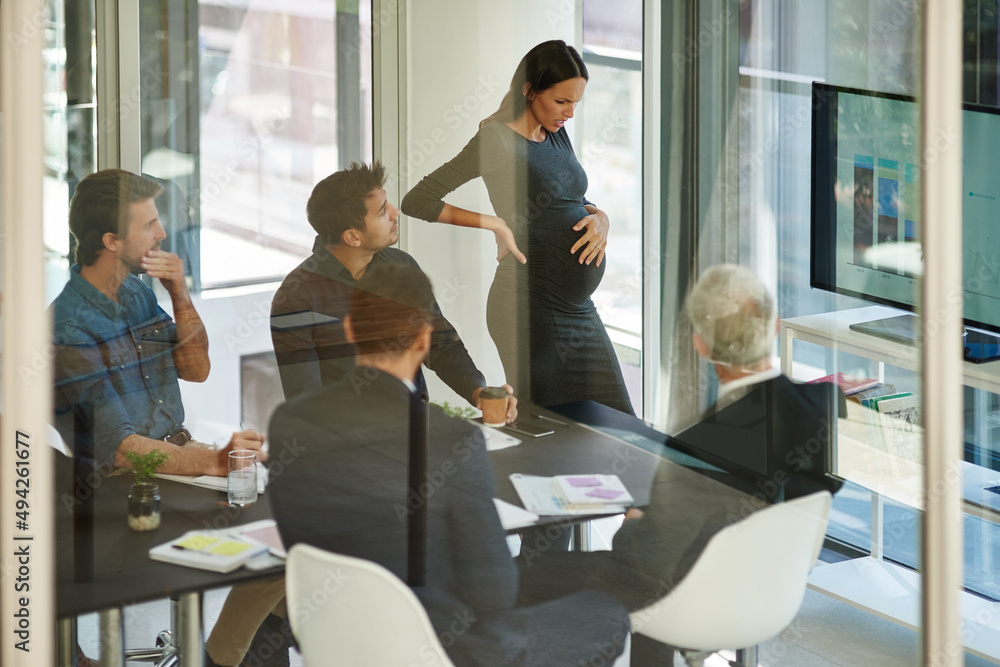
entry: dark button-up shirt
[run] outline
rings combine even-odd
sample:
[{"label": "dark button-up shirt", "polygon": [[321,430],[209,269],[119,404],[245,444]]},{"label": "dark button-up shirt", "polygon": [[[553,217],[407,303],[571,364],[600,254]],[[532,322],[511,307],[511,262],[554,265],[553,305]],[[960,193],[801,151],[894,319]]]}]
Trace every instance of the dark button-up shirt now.
[{"label": "dark button-up shirt", "polygon": [[[271,333],[286,400],[338,381],[350,374],[355,366],[354,346],[346,341],[343,331],[343,318],[348,314],[356,283],[352,274],[317,238],[311,255],[289,274],[276,292],[271,309]],[[436,319],[431,349],[424,363],[458,394],[471,402],[473,392],[486,384],[484,376],[476,367],[454,328],[443,316],[435,300],[431,308]],[[404,251],[390,247],[375,253],[370,263],[392,262],[420,268],[415,259]],[[426,386],[422,374],[417,374],[416,383],[419,390],[426,391]]]},{"label": "dark button-up shirt", "polygon": [[55,425],[66,443],[79,455],[110,462],[122,441],[133,433],[159,440],[180,428],[184,418],[177,373],[172,354],[176,339],[176,330],[172,319],[158,304],[152,291],[135,276],[128,276],[119,288],[117,303],[99,291],[80,275],[80,266],[73,265],[68,283],[50,307],[54,325],[55,363]]}]

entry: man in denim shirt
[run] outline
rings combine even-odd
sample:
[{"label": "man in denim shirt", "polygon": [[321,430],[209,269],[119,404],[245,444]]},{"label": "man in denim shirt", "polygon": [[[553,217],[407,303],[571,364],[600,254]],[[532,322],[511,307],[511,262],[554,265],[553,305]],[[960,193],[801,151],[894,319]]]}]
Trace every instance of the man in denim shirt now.
[{"label": "man in denim shirt", "polygon": [[[199,446],[183,426],[184,414],[178,379],[202,383],[209,375],[208,337],[187,289],[181,258],[158,247],[166,235],[160,223],[154,199],[162,190],[155,182],[121,170],[109,169],[85,177],[77,186],[70,206],[69,227],[77,242],[76,259],[68,282],[51,307],[54,324],[56,426],[79,464],[93,464],[100,470],[129,465],[125,452],[143,453],[158,450],[168,454],[160,473],[227,476],[228,453],[235,449],[255,449],[263,460],[263,436],[251,430],[234,433],[226,447],[218,451]],[[261,619],[283,595],[283,578],[234,588],[209,641],[215,643],[215,654],[243,656]],[[159,280],[171,299],[173,319],[159,306],[153,291],[132,274],[143,273]],[[240,611],[249,600],[264,608],[256,622]]]},{"label": "man in denim shirt", "polygon": [[[210,370],[207,335],[189,294],[179,256],[158,249],[165,236],[153,199],[162,191],[157,183],[124,171],[108,169],[91,175],[79,182],[70,207],[69,226],[77,241],[76,258],[69,281],[52,305],[56,351],[56,427],[75,455],[121,466],[129,465],[124,452],[164,451],[169,457],[160,469],[164,473],[226,475],[228,452],[233,449],[261,449],[262,437],[253,431],[236,432],[226,448],[218,451],[194,447],[180,447],[192,438],[183,426],[184,413],[177,379],[203,383]],[[137,272],[159,279],[171,298],[174,320],[160,308],[152,291],[136,277]]]}]

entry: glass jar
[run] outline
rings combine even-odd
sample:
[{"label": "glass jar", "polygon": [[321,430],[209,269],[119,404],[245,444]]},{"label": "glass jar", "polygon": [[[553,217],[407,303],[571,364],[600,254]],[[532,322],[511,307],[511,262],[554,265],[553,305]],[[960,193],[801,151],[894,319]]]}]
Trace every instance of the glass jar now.
[{"label": "glass jar", "polygon": [[128,524],[130,529],[136,531],[148,531],[157,529],[160,524],[161,513],[160,515],[161,504],[158,485],[154,483],[146,482],[133,484],[130,489],[128,497]]}]

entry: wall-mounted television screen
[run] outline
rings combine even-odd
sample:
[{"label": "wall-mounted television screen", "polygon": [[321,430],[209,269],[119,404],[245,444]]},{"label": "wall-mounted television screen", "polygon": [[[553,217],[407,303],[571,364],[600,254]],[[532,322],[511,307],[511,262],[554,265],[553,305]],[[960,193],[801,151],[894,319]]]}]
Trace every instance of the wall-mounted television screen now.
[{"label": "wall-mounted television screen", "polygon": [[[963,109],[963,219],[943,221],[922,220],[919,195],[921,167],[957,140],[957,133],[942,133],[926,146],[920,147],[919,107],[912,97],[813,83],[812,129],[811,286],[914,312],[922,266],[920,231],[923,224],[947,224],[963,237],[964,318],[967,325],[1000,334],[1000,108],[965,105]],[[919,327],[912,316],[887,326],[889,338],[918,338]]]}]

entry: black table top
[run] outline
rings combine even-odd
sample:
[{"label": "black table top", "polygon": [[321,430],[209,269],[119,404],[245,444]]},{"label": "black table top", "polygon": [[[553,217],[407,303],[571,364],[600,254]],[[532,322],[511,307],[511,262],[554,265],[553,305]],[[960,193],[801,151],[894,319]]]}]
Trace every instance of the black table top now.
[{"label": "black table top", "polygon": [[[563,426],[527,416],[522,419],[553,429],[553,435],[534,438],[510,433],[523,441],[517,447],[490,452],[496,478],[497,498],[519,506],[523,506],[508,476],[514,473],[548,476],[574,474],[613,473],[618,475],[639,506],[648,505],[652,484],[693,473],[680,466],[662,465],[665,436],[649,429],[640,420],[599,404],[588,401],[572,405],[580,408],[571,418],[552,410],[533,408],[529,412],[543,414],[567,423]],[[645,436],[643,443],[631,442],[616,435],[613,429],[603,432],[599,430],[608,420],[620,426],[630,425]],[[568,517],[543,517],[539,523],[566,522]],[[578,521],[588,518],[577,516],[568,519]]]},{"label": "black table top", "polygon": [[[158,480],[162,504],[160,528],[152,531],[136,532],[129,529],[127,523],[127,496],[132,480],[130,475],[107,477],[95,492],[94,572],[89,581],[74,581],[74,546],[72,522],[67,503],[57,503],[57,615],[64,617],[181,594],[216,588],[280,573],[279,567],[257,572],[243,568],[224,574],[150,560],[148,550],[193,529],[220,529],[271,517],[265,491],[256,503],[242,508],[229,507],[224,493],[167,480]],[[66,470],[57,475],[60,490],[67,488],[70,478]]]},{"label": "black table top", "polygon": [[[132,478],[127,475],[107,478],[95,493],[96,518],[93,577],[88,581],[74,581],[74,561],[72,520],[66,503],[58,503],[57,611],[61,618],[108,608],[231,585],[280,573],[280,568],[252,572],[244,568],[224,574],[150,560],[148,550],[193,529],[220,529],[271,517],[266,491],[255,504],[240,509],[227,506],[224,493],[166,480],[159,480],[162,508],[160,529],[147,532],[133,532],[126,527],[127,494]],[[652,484],[665,483],[696,474],[690,466],[664,463],[666,437],[636,419],[595,403],[585,402],[555,408],[559,413],[522,404],[523,419],[553,428],[553,435],[534,438],[513,434],[523,441],[517,447],[491,452],[499,499],[522,506],[508,476],[513,473],[549,476],[563,474],[616,473],[640,506],[648,503]],[[529,413],[541,413],[568,423],[566,427],[530,417]],[[65,489],[69,483],[68,466],[63,463],[59,489]],[[566,517],[552,517],[539,522],[566,521]],[[576,418],[597,428],[572,421]],[[571,517],[574,522],[588,517]]]}]

